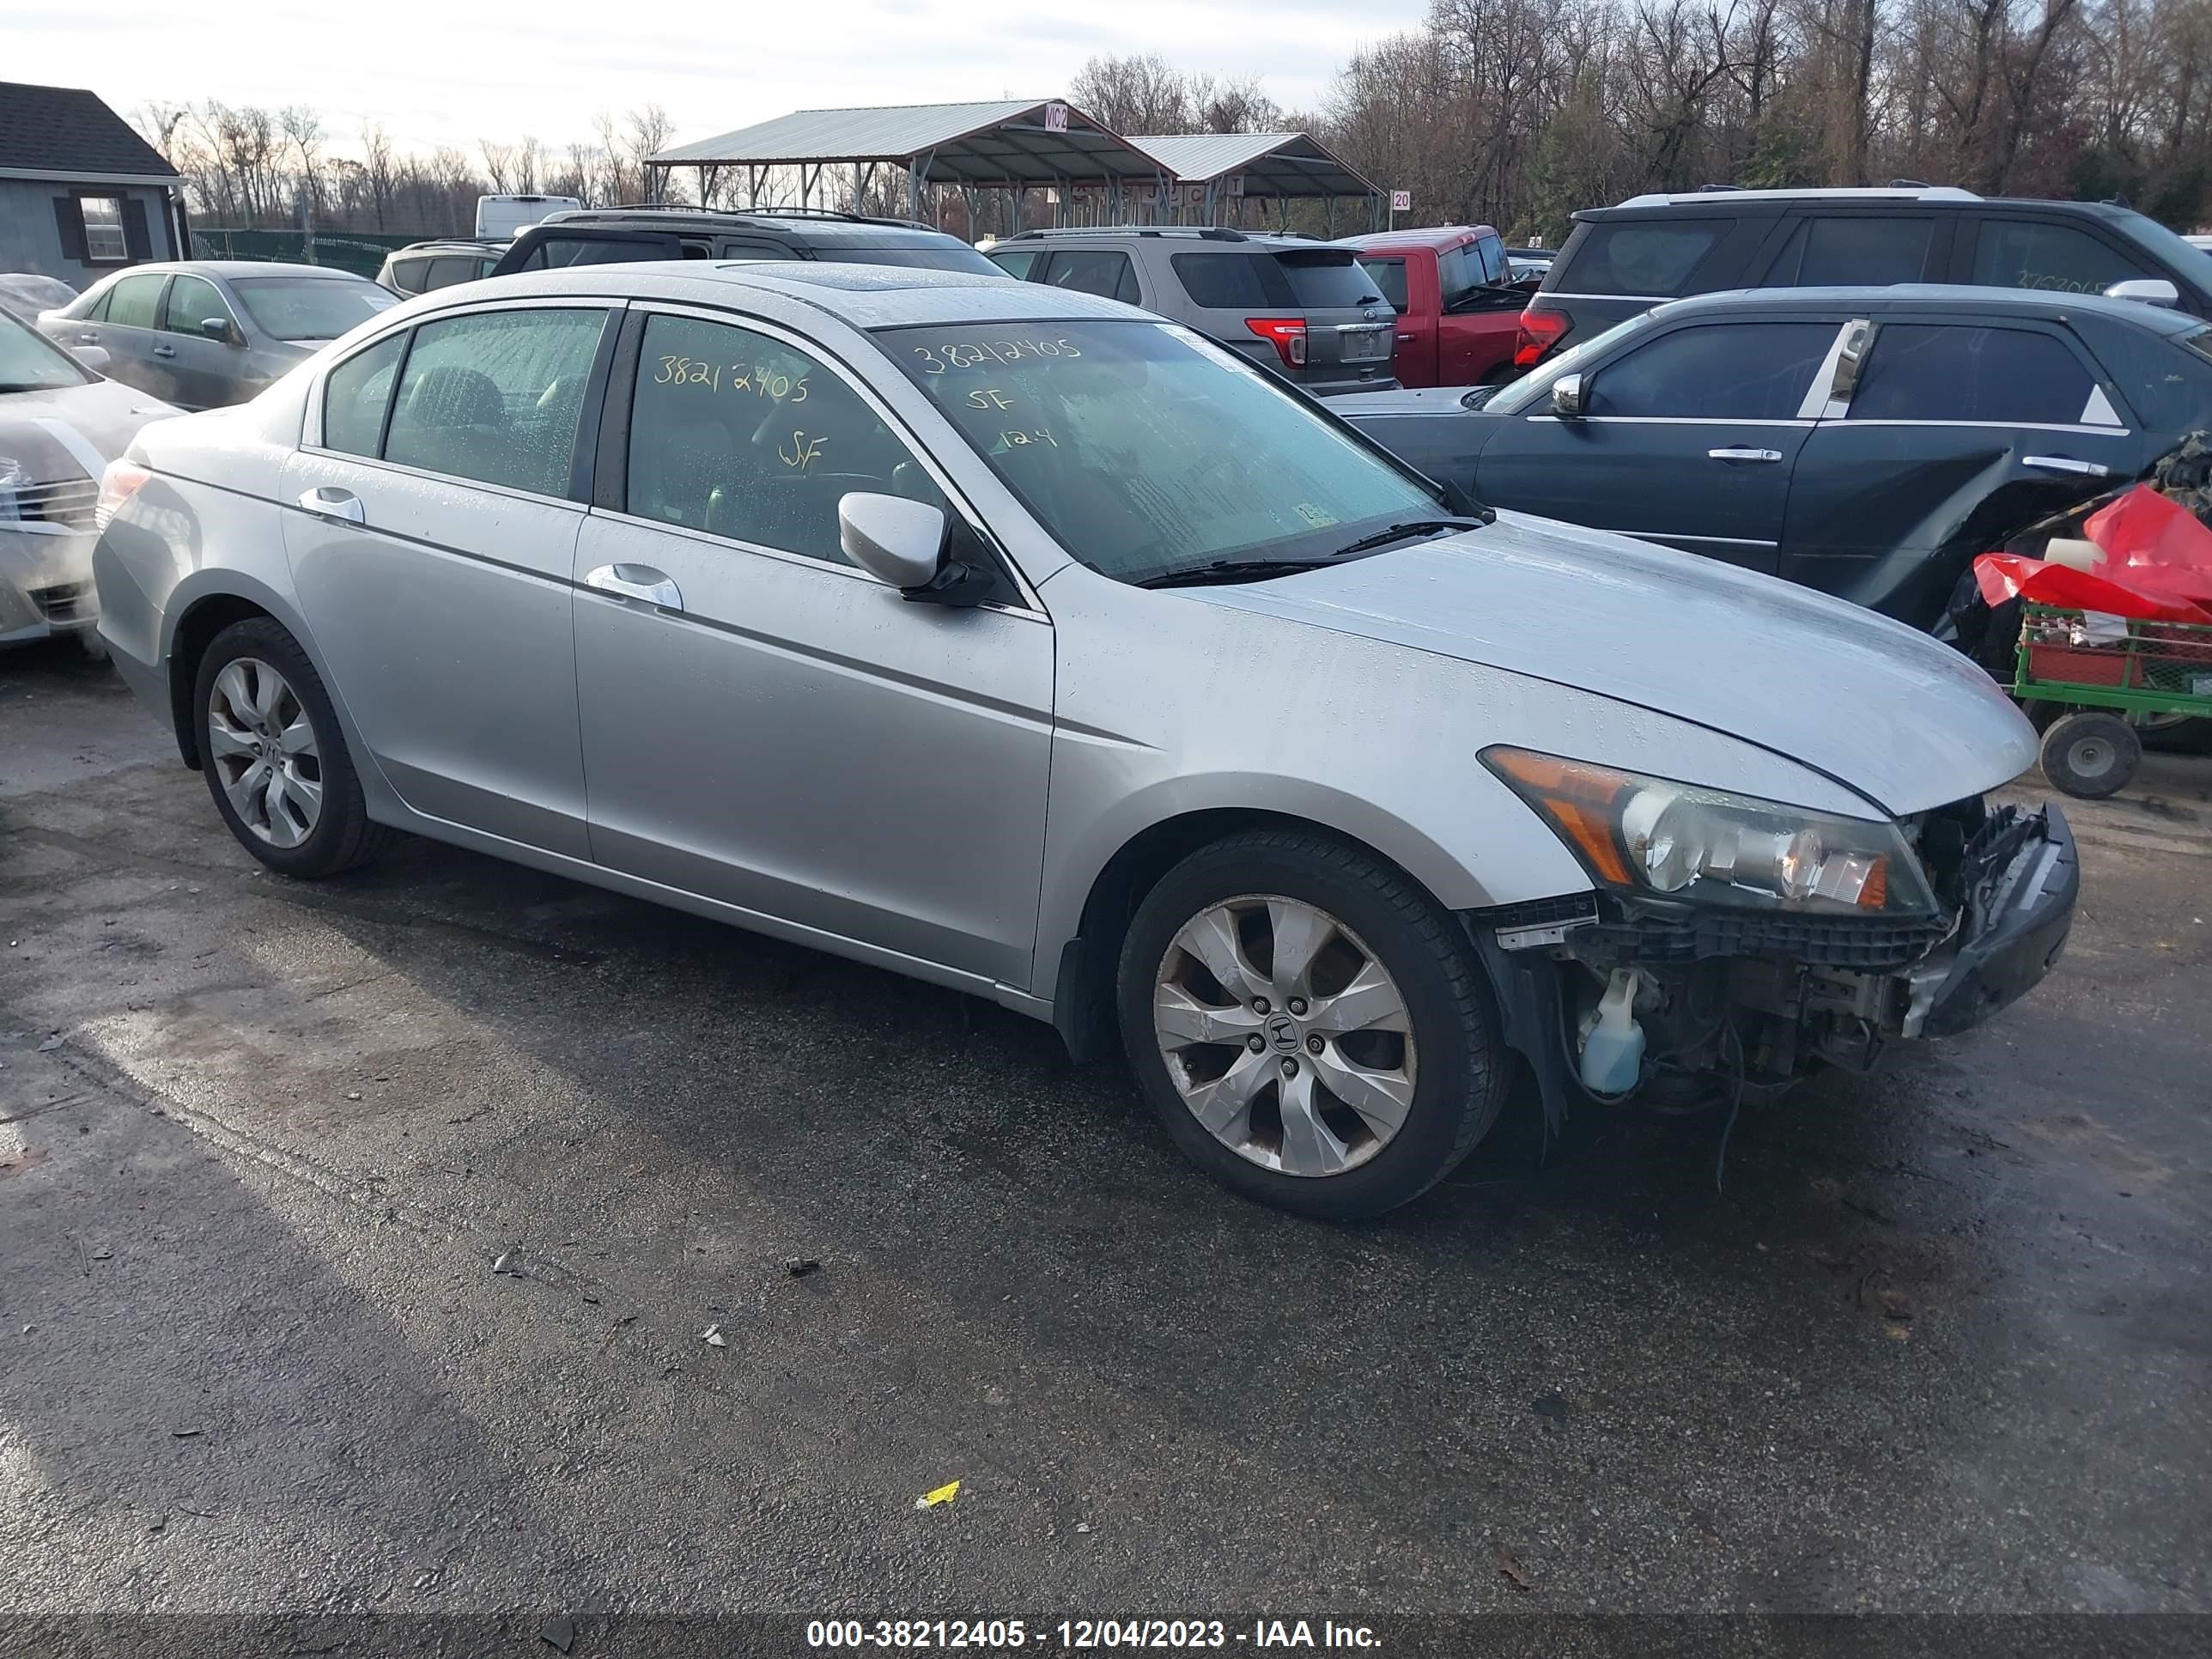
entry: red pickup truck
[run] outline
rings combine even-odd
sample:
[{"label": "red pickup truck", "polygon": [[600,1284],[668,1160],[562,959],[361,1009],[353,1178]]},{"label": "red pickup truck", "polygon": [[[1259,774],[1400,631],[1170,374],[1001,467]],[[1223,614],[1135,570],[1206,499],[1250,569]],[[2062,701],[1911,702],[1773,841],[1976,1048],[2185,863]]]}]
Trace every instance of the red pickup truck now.
[{"label": "red pickup truck", "polygon": [[1359,262],[1398,314],[1393,374],[1407,387],[1472,386],[1512,377],[1512,360],[1525,294],[1512,284],[1506,253],[1499,233],[1488,226],[1450,226],[1380,233],[1341,240],[1358,252]]}]

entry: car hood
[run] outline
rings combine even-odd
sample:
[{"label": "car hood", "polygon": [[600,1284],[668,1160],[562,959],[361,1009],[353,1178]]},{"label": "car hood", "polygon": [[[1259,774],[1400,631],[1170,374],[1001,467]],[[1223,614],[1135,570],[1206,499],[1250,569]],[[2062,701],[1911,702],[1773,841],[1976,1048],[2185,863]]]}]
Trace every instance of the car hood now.
[{"label": "car hood", "polygon": [[180,411],[159,399],[115,381],[105,380],[49,391],[0,393],[0,455],[15,460],[35,483],[45,483],[99,477],[107,462],[122,454],[137,432],[150,420],[174,416]]},{"label": "car hood", "polygon": [[1494,526],[1264,583],[1179,590],[1194,599],[1360,635],[1577,688],[1735,736],[1826,775],[1897,816],[1917,812],[1997,787],[2029,768],[2037,756],[2033,729],[1988,676],[1958,652],[1899,623],[1780,580],[1620,536],[1516,514],[1502,514]]}]

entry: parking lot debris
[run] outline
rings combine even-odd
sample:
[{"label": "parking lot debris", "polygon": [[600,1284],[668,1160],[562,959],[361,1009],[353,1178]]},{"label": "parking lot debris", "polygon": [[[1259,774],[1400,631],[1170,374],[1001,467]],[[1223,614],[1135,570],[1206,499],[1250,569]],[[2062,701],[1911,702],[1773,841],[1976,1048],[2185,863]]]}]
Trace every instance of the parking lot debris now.
[{"label": "parking lot debris", "polygon": [[1078,1523],[1074,1530],[1080,1534],[1090,1534],[1093,1530],[1091,1524],[1086,1522]]},{"label": "parking lot debris", "polygon": [[58,1033],[38,1044],[38,1052],[43,1053],[53,1051],[62,1047],[66,1040]]},{"label": "parking lot debris", "polygon": [[172,1430],[173,1438],[185,1439],[203,1437],[205,1431],[203,1427],[192,1427],[175,1429]]},{"label": "parking lot debris", "polygon": [[1566,1401],[1554,1390],[1533,1401],[1530,1408],[1540,1416],[1553,1421],[1563,1421],[1570,1415],[1570,1408]]},{"label": "parking lot debris", "polygon": [[793,1257],[786,1260],[785,1267],[787,1274],[793,1279],[804,1278],[818,1272],[821,1267],[820,1261],[810,1258]]},{"label": "parking lot debris", "polygon": [[702,1340],[710,1346],[719,1348],[727,1346],[720,1325],[714,1324],[709,1326],[702,1334]]},{"label": "parking lot debris", "polygon": [[512,1275],[517,1272],[514,1265],[514,1252],[507,1251],[500,1254],[494,1261],[491,1271],[495,1275]]},{"label": "parking lot debris", "polygon": [[956,1479],[926,1493],[915,1500],[915,1508],[919,1510],[949,1504],[956,1498],[961,1485],[960,1480]]},{"label": "parking lot debris", "polygon": [[159,1534],[166,1529],[167,1516],[164,1514],[158,1515],[149,1523],[148,1532],[152,1534]]},{"label": "parking lot debris", "polygon": [[1510,1582],[1517,1591],[1524,1594],[1532,1593],[1536,1587],[1513,1553],[1503,1545],[1496,1547],[1497,1571]]},{"label": "parking lot debris", "polygon": [[571,1650],[575,1633],[574,1621],[564,1616],[546,1619],[538,1633],[541,1640],[550,1644],[564,1655]]}]

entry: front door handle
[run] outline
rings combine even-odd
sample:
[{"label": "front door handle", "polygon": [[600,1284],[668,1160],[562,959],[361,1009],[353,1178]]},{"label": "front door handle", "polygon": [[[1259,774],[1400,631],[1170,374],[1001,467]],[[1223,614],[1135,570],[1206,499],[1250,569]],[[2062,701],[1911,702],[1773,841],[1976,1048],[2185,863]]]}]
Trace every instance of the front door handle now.
[{"label": "front door handle", "polygon": [[151,355],[156,357],[166,358],[173,358],[177,355],[176,349],[173,345],[163,343],[155,345],[152,349]]},{"label": "front door handle", "polygon": [[304,491],[298,498],[298,505],[307,512],[329,520],[360,526],[366,523],[365,507],[360,499],[350,491],[337,486],[321,486]]},{"label": "front door handle", "polygon": [[2094,478],[2103,478],[2112,477],[2112,469],[2102,465],[2062,456],[2023,456],[2021,463],[2024,466],[2051,471]]},{"label": "front door handle", "polygon": [[76,342],[81,344],[96,344],[100,337],[97,331],[80,331]]},{"label": "front door handle", "polygon": [[1709,458],[1722,461],[1770,464],[1779,463],[1783,459],[1783,453],[1778,450],[1753,447],[1737,447],[1712,448],[1707,452]]},{"label": "front door handle", "polygon": [[654,568],[639,564],[623,563],[601,566],[589,571],[584,578],[586,584],[603,592],[648,604],[670,611],[682,611],[684,603],[679,588],[665,573]]},{"label": "front door handle", "polygon": [[1396,334],[1396,339],[1401,343],[1411,343],[1415,339],[1415,336],[1413,332],[1401,331]]}]

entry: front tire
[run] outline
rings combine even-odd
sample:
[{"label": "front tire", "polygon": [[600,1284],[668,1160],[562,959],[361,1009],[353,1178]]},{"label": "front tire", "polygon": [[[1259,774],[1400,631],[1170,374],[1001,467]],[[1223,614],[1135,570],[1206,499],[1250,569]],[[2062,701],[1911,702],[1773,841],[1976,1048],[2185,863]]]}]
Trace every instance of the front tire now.
[{"label": "front tire", "polygon": [[396,834],[368,819],[362,789],[332,705],[313,665],[289,632],[270,617],[252,617],[229,626],[211,641],[196,674],[193,702],[201,769],[219,813],[241,845],[269,867],[289,876],[313,879],[340,873],[378,854]]},{"label": "front tire", "polygon": [[1269,830],[1239,833],[1198,850],[1169,872],[1139,905],[1121,951],[1117,995],[1125,1047],[1142,1090],[1180,1148],[1218,1182],[1263,1203],[1328,1220],[1376,1216],[1415,1199],[1463,1159],[1497,1119],[1509,1071],[1474,962],[1452,918],[1408,877],[1370,854],[1316,832]]}]

